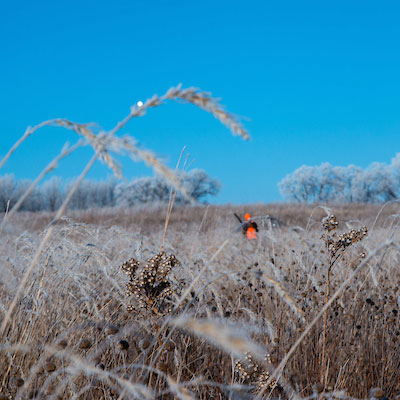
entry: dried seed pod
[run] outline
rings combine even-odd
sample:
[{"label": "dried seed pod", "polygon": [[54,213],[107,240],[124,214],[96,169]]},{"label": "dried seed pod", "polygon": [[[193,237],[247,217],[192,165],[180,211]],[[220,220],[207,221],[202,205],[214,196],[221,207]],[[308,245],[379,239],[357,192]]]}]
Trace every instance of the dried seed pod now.
[{"label": "dried seed pod", "polygon": [[102,355],[101,354],[97,354],[93,359],[93,363],[96,365],[100,363],[101,363],[102,359]]},{"label": "dried seed pod", "polygon": [[92,342],[88,339],[82,339],[79,344],[79,348],[84,350],[88,349],[92,346]]},{"label": "dried seed pod", "polygon": [[120,340],[117,345],[117,348],[120,350],[127,350],[129,347],[129,342],[125,340]]},{"label": "dried seed pod", "polygon": [[324,386],[320,383],[316,383],[318,384],[313,385],[313,391],[317,393],[322,393],[324,390]]},{"label": "dried seed pod", "polygon": [[117,325],[110,325],[108,326],[107,326],[105,331],[107,335],[113,335],[118,333],[120,329],[121,328]]},{"label": "dried seed pod", "polygon": [[157,368],[161,371],[165,373],[167,373],[168,369],[168,365],[167,364],[163,362],[159,362],[157,365]]},{"label": "dried seed pod", "polygon": [[139,343],[139,345],[142,350],[146,350],[150,345],[150,341],[146,339],[142,339]]},{"label": "dried seed pod", "polygon": [[61,339],[56,345],[58,346],[56,347],[62,348],[66,348],[68,345],[68,340],[66,339]]},{"label": "dried seed pod", "polygon": [[173,351],[175,348],[175,346],[173,342],[169,341],[165,344],[165,349],[168,351]]},{"label": "dried seed pod", "polygon": [[49,373],[50,373],[56,370],[56,366],[53,362],[49,362],[44,365],[44,370]]},{"label": "dried seed pod", "polygon": [[13,383],[16,387],[20,387],[24,385],[25,381],[21,377],[17,377],[13,379]]}]

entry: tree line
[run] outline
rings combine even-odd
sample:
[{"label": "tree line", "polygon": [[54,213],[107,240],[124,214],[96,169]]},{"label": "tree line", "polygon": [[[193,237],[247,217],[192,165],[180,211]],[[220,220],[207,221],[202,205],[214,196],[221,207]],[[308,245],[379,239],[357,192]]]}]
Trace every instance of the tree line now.
[{"label": "tree line", "polygon": [[[71,210],[107,207],[131,207],[138,204],[163,202],[168,202],[171,188],[170,184],[159,176],[138,178],[127,182],[118,182],[114,179],[103,181],[86,180],[82,182],[74,194],[69,204]],[[41,185],[36,187],[23,203],[20,208],[21,211],[54,211],[58,209],[75,183],[75,181],[64,182],[61,178],[52,177]],[[189,172],[179,174],[181,184],[192,198],[200,202],[205,202],[211,196],[217,195],[221,185],[216,179],[210,177],[204,170],[194,169]],[[31,184],[31,180],[18,180],[12,175],[5,175],[0,177],[0,211],[10,210]],[[183,204],[188,202],[187,198],[178,192],[175,200],[177,204]]]},{"label": "tree line", "polygon": [[285,200],[293,202],[302,202],[306,203],[321,202],[352,203],[380,203],[398,199],[400,198],[400,153],[397,153],[390,164],[374,162],[364,169],[355,165],[351,165],[343,167],[339,166],[333,166],[328,163],[324,163],[318,166],[302,166],[291,173],[281,180],[278,185],[281,193]]}]

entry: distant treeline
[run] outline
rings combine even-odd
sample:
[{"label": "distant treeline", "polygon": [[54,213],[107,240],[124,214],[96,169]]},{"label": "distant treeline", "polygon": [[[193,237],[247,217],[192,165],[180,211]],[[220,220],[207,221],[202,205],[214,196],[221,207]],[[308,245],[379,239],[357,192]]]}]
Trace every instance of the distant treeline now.
[{"label": "distant treeline", "polygon": [[[127,182],[118,183],[115,179],[104,181],[84,180],[73,196],[69,204],[69,209],[83,209],[120,206],[129,207],[138,204],[161,202],[165,202],[169,200],[171,186],[161,176],[140,178]],[[53,177],[41,185],[37,186],[21,206],[20,211],[56,211],[62,203],[75,182],[71,181],[65,182],[57,177]],[[221,183],[207,175],[204,170],[195,169],[187,173],[180,173],[181,184],[194,199],[203,203],[209,196],[215,196],[219,191]],[[13,206],[33,182],[29,180],[18,180],[12,175],[0,176],[0,211],[4,211]],[[178,205],[189,201],[178,192],[175,200]]]},{"label": "distant treeline", "polygon": [[303,166],[299,168],[292,173],[287,175],[279,184],[279,188],[284,198],[289,201],[302,202],[308,203],[317,202],[358,203],[379,203],[393,200],[400,199],[400,152],[392,159],[390,164],[380,163],[373,163],[364,169],[353,165],[343,167],[337,166],[333,166],[328,163],[321,164],[320,166]]}]

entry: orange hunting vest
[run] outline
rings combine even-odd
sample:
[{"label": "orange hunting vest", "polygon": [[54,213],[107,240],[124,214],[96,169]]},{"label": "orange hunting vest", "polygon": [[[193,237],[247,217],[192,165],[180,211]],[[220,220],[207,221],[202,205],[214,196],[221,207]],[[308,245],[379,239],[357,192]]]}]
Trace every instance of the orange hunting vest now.
[{"label": "orange hunting vest", "polygon": [[246,234],[248,239],[256,239],[256,232],[255,228],[250,226],[247,230]]}]

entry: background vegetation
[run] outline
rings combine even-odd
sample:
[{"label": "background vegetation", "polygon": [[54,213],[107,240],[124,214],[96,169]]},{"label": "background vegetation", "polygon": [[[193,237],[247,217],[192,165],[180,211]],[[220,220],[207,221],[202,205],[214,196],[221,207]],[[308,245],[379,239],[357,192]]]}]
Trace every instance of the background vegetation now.
[{"label": "background vegetation", "polygon": [[[124,207],[149,203],[168,203],[172,186],[163,176],[136,178],[129,182],[119,182],[114,178],[104,181],[84,180],[76,190],[67,207],[72,210],[120,206]],[[20,207],[20,211],[54,211],[59,208],[76,182],[72,180],[65,184],[60,178],[54,177],[45,182],[40,186],[35,187],[34,191],[24,200]],[[179,178],[181,183],[192,198],[199,202],[205,202],[209,196],[215,196],[219,191],[220,183],[206,174],[204,170],[194,169],[187,173],[179,172]],[[16,180],[13,175],[0,176],[0,210],[5,211],[13,207],[33,182],[28,180]],[[188,203],[188,199],[179,193],[175,200],[178,205]]]},{"label": "background vegetation", "polygon": [[345,167],[335,166],[325,163],[319,166],[302,166],[286,176],[279,184],[280,191],[284,198],[289,201],[310,203],[315,202],[346,203],[381,203],[394,200],[400,198],[400,152],[392,159],[390,164],[380,163],[375,162],[363,169],[354,165],[350,165]]}]

